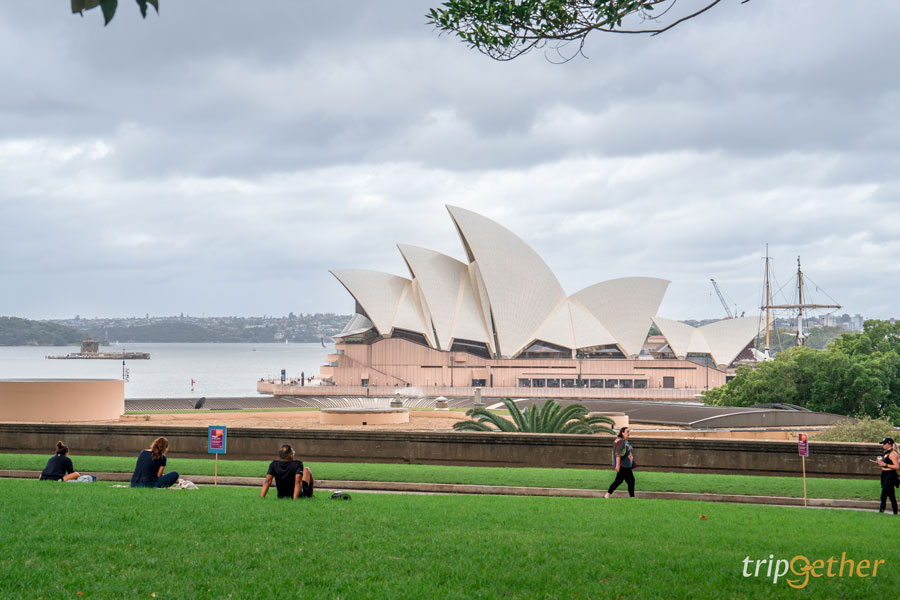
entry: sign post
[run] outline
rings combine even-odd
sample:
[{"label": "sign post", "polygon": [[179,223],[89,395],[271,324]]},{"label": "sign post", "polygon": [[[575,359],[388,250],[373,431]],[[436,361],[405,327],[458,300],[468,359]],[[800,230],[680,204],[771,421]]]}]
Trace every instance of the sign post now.
[{"label": "sign post", "polygon": [[214,486],[217,486],[217,470],[218,454],[226,454],[227,434],[227,427],[223,426],[208,426],[208,453],[215,454]]},{"label": "sign post", "polygon": [[808,433],[798,433],[798,452],[801,458],[803,479],[804,499],[804,507],[807,507],[807,493],[805,473],[805,458],[809,456]]}]

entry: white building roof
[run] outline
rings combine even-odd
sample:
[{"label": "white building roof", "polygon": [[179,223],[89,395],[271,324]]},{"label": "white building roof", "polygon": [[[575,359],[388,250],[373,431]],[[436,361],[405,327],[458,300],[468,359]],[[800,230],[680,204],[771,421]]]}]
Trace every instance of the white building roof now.
[{"label": "white building roof", "polygon": [[502,356],[511,357],[523,350],[533,339],[534,332],[538,330],[566,296],[556,277],[536,252],[509,230],[493,221],[471,211],[457,207],[447,206],[448,210],[470,255],[469,260],[477,264],[483,280]]},{"label": "white building roof", "polygon": [[[396,328],[422,334],[429,346],[448,351],[456,339],[484,343],[494,356],[515,357],[538,340],[575,351],[581,348],[617,345],[625,356],[637,357],[653,321],[657,325],[678,357],[693,353],[709,353],[718,365],[729,365],[760,329],[755,318],[732,319],[697,329],[675,321],[655,317],[669,283],[666,279],[640,277],[619,278],[595,284],[567,297],[553,273],[536,252],[509,230],[491,220],[466,209],[448,206],[449,214],[458,231],[469,264],[429,249],[408,245],[397,245],[413,279],[367,270],[336,270],[330,271],[354,297],[378,333],[390,336]],[[368,321],[356,319],[350,329],[356,331]]]},{"label": "white building roof", "polygon": [[662,279],[641,277],[631,277],[609,280],[587,287],[573,295],[573,299],[578,300],[606,329],[616,340],[623,353],[627,356],[635,356],[639,354],[651,325],[651,317],[655,315],[670,282]]},{"label": "white building roof", "polygon": [[654,316],[653,320],[677,358],[685,358],[688,353],[709,354],[715,363],[721,367],[726,367],[732,363],[740,353],[758,334],[761,329],[760,319],[756,317],[744,317],[719,321],[697,328],[681,322]]}]

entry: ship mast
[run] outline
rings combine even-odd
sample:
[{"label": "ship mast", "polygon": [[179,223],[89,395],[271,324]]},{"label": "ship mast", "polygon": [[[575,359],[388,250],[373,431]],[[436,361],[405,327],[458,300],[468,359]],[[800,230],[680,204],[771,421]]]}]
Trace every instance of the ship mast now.
[{"label": "ship mast", "polygon": [[795,304],[787,304],[773,305],[771,302],[771,295],[768,248],[768,244],[766,247],[766,305],[762,308],[766,310],[767,329],[766,332],[766,352],[768,355],[769,347],[770,310],[779,309],[797,310],[797,345],[802,346],[805,340],[803,332],[803,313],[804,309],[839,309],[843,307],[838,304],[818,304],[812,303],[808,304],[804,302],[803,287],[803,276],[799,255],[797,259],[797,280],[798,302]]},{"label": "ship mast", "polygon": [[765,301],[766,317],[766,332],[765,355],[767,360],[769,356],[770,344],[770,311],[771,299],[770,276],[769,272],[770,258],[768,254],[768,244],[766,244],[765,271],[765,291],[766,297]]},{"label": "ship mast", "polygon": [[805,339],[803,332],[803,279],[799,255],[797,258],[797,275],[798,297],[797,331],[797,345],[802,346]]}]

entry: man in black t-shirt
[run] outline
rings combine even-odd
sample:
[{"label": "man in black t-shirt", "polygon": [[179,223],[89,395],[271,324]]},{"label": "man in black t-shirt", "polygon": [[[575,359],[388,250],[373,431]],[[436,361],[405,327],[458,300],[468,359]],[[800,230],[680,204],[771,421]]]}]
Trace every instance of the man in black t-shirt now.
[{"label": "man in black t-shirt", "polygon": [[310,469],[304,467],[302,461],[295,460],[295,455],[291,445],[285,444],[279,449],[279,459],[272,461],[269,466],[264,484],[261,491],[261,497],[265,497],[274,480],[276,486],[278,498],[284,498],[313,497],[314,481]]}]

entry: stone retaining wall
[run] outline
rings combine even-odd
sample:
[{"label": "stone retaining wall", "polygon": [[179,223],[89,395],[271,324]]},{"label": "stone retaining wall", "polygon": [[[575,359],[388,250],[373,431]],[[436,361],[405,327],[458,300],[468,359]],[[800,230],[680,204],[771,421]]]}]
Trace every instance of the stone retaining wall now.
[{"label": "stone retaining wall", "polygon": [[[607,436],[441,432],[350,431],[228,428],[228,459],[273,459],[280,444],[291,443],[301,459],[308,461],[433,464],[511,467],[610,468],[612,438]],[[801,465],[795,442],[639,437],[632,437],[639,470],[800,476]],[[65,440],[73,454],[135,456],[158,436],[168,437],[171,457],[207,458],[206,427],[156,427],[113,425],[0,424],[0,452],[51,454],[57,440]],[[807,475],[826,477],[876,477],[879,472],[868,462],[880,450],[877,444],[811,443],[810,456],[806,462]]]}]

